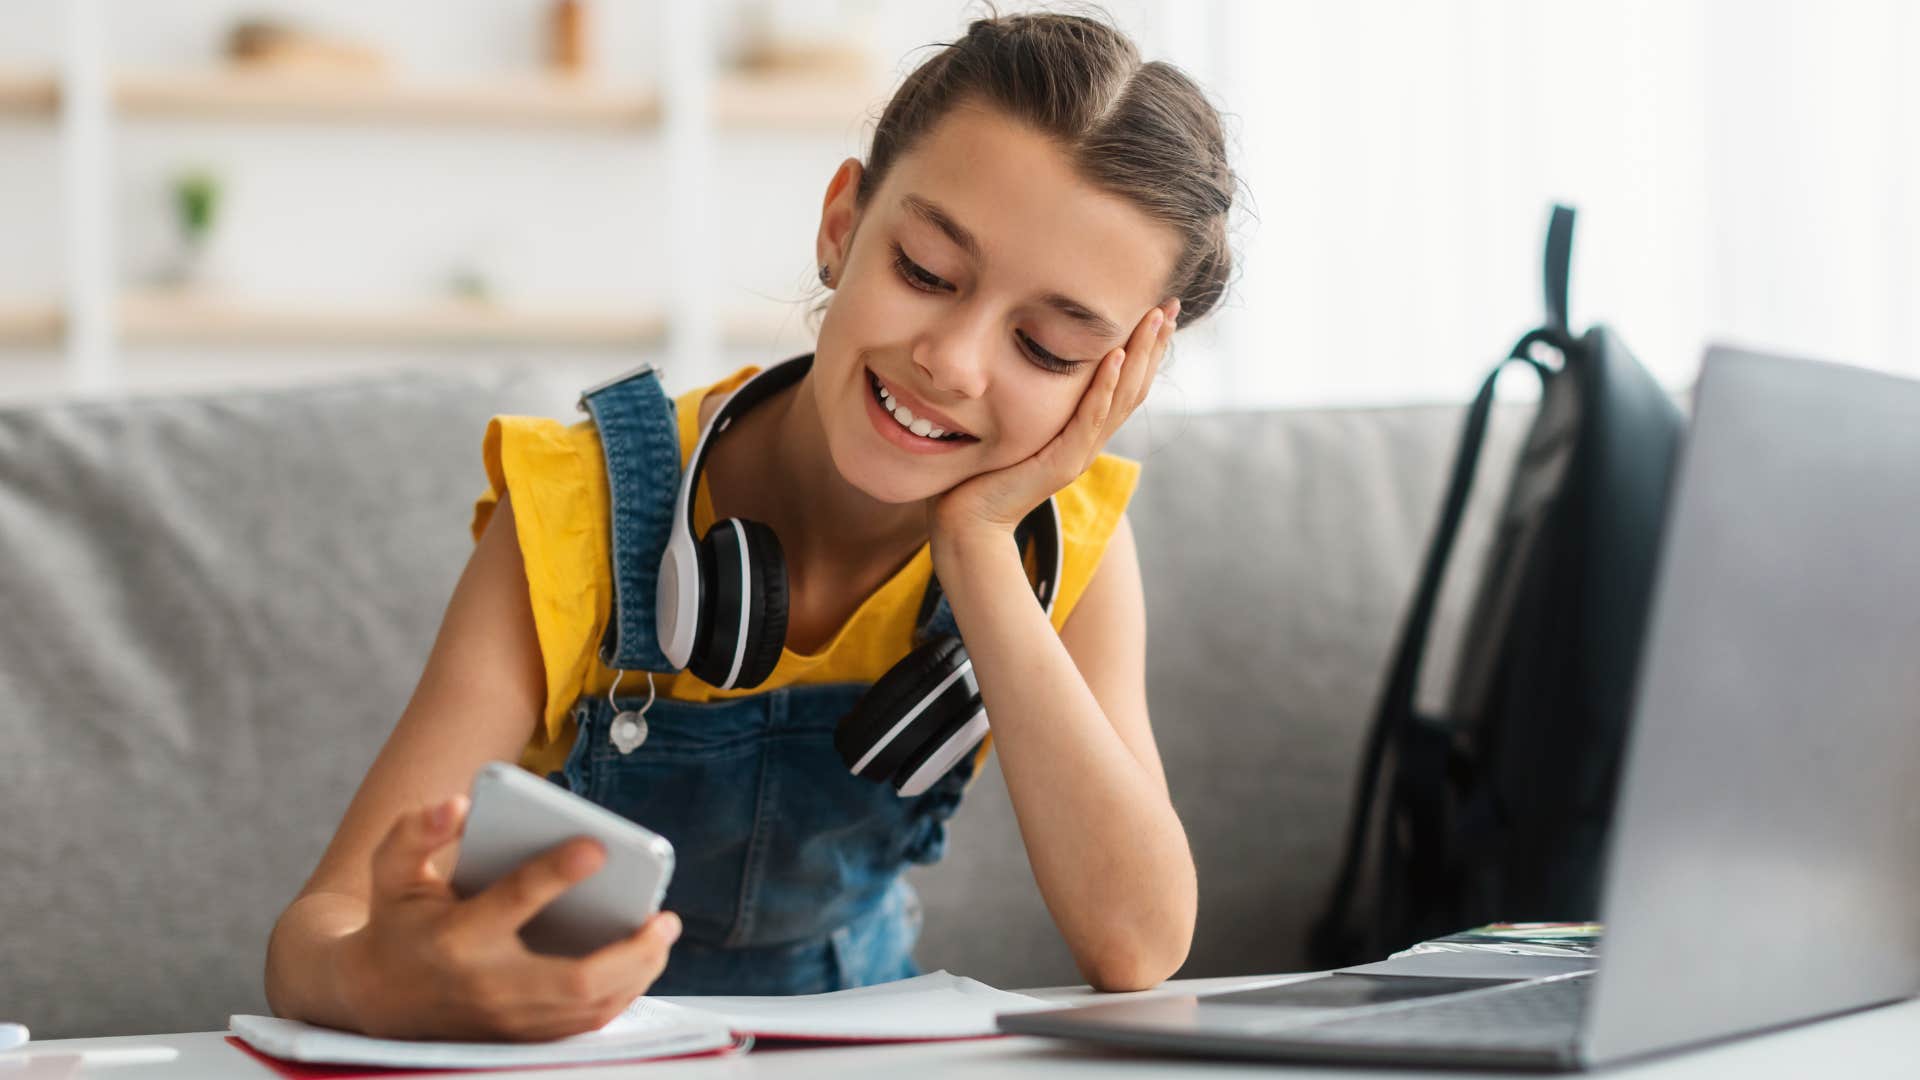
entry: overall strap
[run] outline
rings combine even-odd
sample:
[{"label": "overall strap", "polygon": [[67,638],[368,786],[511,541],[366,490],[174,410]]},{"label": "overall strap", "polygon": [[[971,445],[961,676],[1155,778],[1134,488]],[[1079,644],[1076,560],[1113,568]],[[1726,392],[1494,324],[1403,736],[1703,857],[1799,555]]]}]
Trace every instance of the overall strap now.
[{"label": "overall strap", "polygon": [[944,636],[959,637],[958,627],[949,603],[936,578],[930,576],[916,620],[914,643],[916,647]]},{"label": "overall strap", "polygon": [[578,406],[592,415],[599,433],[607,470],[611,524],[611,561],[614,590],[613,611],[600,647],[600,660],[610,668],[665,672],[675,670],[659,647],[656,613],[657,585],[661,556],[667,546],[682,469],[680,442],[675,407],[662,388],[653,365],[645,365],[584,391]]},{"label": "overall strap", "polygon": [[[1035,547],[1035,559],[1041,563],[1035,596],[1051,619],[1064,574],[1064,546],[1057,504],[1051,496],[1023,518],[1014,531],[1015,548],[1024,554],[1030,544]],[[949,602],[936,576],[931,574],[916,617],[913,643],[917,647],[943,636],[959,637],[959,630]]]}]

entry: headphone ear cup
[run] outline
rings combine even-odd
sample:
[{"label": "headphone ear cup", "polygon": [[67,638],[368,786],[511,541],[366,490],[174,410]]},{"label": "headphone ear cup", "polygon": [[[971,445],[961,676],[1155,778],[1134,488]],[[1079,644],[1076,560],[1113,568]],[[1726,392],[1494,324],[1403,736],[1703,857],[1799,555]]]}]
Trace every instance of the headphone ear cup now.
[{"label": "headphone ear cup", "polygon": [[[699,545],[703,592],[696,646],[687,668],[704,681],[718,688],[750,688],[764,681],[778,661],[785,634],[787,602],[783,554],[771,529],[760,523],[738,519],[722,519],[709,530]],[[739,671],[735,672],[736,654],[739,658]]]},{"label": "headphone ear cup", "polygon": [[[969,667],[942,690],[941,685],[969,662],[959,637],[945,634],[917,648],[886,672],[856,703],[835,729],[835,746],[843,761],[858,777],[887,782],[927,739],[952,727],[957,716],[962,722],[977,707],[978,691]],[[926,706],[898,731],[893,730],[923,701]]]},{"label": "headphone ear cup", "polygon": [[780,659],[786,635],[789,607],[783,549],[771,528],[759,522],[742,520],[748,547],[748,562],[753,575],[747,594],[754,605],[749,614],[748,630],[749,638],[741,672],[735,686],[751,688],[760,685],[772,674]]},{"label": "headphone ear cup", "polygon": [[702,600],[695,646],[687,669],[713,687],[724,687],[731,672],[739,638],[742,610],[747,601],[746,587],[750,576],[743,577],[741,532],[735,528],[733,518],[715,522],[698,544],[702,585]]},{"label": "headphone ear cup", "polygon": [[918,746],[898,768],[892,778],[892,784],[902,797],[911,797],[921,795],[983,742],[989,730],[984,707],[976,695],[967,706],[954,713],[946,723]]}]

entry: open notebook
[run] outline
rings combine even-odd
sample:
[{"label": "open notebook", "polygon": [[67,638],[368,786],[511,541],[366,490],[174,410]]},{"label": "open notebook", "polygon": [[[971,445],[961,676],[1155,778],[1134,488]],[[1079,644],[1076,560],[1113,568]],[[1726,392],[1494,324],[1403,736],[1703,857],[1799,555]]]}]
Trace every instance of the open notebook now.
[{"label": "open notebook", "polygon": [[[232,1015],[230,1026],[238,1040],[267,1057],[291,1062],[421,1069],[526,1067],[649,1059],[742,1050],[755,1038],[864,1042],[917,1041],[984,1037],[997,1034],[995,1014],[1048,1007],[1049,1002],[992,988],[974,980],[940,971],[910,979],[832,993],[786,997],[641,997],[601,1030],[546,1043],[478,1043],[381,1039],[279,1018],[251,1015]],[[312,1076],[311,1070],[285,1069],[289,1075]]]}]

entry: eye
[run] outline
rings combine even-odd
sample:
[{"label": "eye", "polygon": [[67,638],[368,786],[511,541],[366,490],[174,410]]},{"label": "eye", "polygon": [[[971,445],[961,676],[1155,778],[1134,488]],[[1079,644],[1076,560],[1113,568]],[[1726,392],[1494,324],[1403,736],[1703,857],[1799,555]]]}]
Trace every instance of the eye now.
[{"label": "eye", "polygon": [[1070,374],[1083,362],[1066,360],[1052,354],[1042,347],[1023,331],[1015,331],[1017,336],[1034,362],[1046,370],[1061,374]]},{"label": "eye", "polygon": [[893,262],[895,269],[910,286],[924,292],[937,292],[947,286],[946,282],[922,268],[907,257],[902,247],[896,242],[892,244]]}]

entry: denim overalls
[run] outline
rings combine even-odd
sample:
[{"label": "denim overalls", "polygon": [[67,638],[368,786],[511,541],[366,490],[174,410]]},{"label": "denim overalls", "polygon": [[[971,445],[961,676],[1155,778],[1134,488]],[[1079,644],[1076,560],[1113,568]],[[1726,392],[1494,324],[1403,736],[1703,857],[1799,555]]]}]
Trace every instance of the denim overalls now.
[{"label": "denim overalls", "polygon": [[[812,994],[918,975],[911,953],[921,922],[919,899],[901,874],[908,864],[936,862],[945,848],[945,820],[955,811],[973,768],[971,755],[918,798],[900,798],[890,786],[853,777],[833,746],[833,729],[869,684],[788,686],[753,696],[701,704],[659,698],[646,710],[647,737],[624,756],[608,738],[615,709],[604,695],[585,695],[573,706],[579,734],[565,766],[550,779],[667,837],[675,848],[676,866],[664,903],[684,921],[684,931],[651,994]],[[655,587],[682,469],[674,408],[651,371],[641,371],[588,391],[581,403],[594,414],[609,473],[615,598],[600,658],[609,666],[634,673],[673,670],[657,646]],[[918,633],[957,632],[944,597],[927,614]],[[621,685],[641,690],[616,700],[621,711],[646,704],[646,679],[629,677]]]}]

